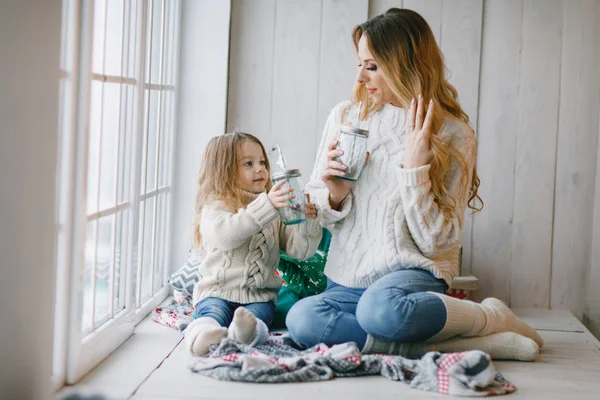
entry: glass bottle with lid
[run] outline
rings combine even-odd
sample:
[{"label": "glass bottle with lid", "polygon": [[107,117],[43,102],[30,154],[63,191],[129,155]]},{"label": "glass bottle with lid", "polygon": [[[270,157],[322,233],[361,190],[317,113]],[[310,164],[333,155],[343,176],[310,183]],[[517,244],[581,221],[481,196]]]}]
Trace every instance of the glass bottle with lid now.
[{"label": "glass bottle with lid", "polygon": [[342,155],[337,157],[337,161],[343,163],[347,168],[344,176],[340,176],[339,178],[352,181],[356,181],[360,175],[365,165],[367,154],[367,140],[370,131],[351,126],[341,126],[337,148],[343,151]]},{"label": "glass bottle with lid", "polygon": [[305,209],[306,211],[306,198],[304,192],[304,186],[300,171],[296,168],[277,173],[272,176],[273,185],[284,178],[286,181],[281,188],[286,189],[292,188],[295,198],[290,200],[291,207],[278,208],[278,212],[281,220],[285,225],[292,225],[304,222],[306,219]]}]

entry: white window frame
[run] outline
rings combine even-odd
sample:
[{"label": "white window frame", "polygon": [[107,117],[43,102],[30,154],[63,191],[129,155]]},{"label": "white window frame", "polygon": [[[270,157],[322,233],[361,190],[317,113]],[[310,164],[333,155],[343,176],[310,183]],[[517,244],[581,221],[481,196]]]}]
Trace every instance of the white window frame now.
[{"label": "white window frame", "polygon": [[[136,38],[143,38],[135,47],[137,69],[133,78],[92,73],[92,57],[94,25],[94,2],[83,0],[63,0],[63,31],[61,55],[61,139],[59,145],[59,183],[58,220],[59,245],[57,252],[57,285],[53,374],[53,385],[56,390],[65,383],[73,384],[111,353],[133,333],[135,325],[171,293],[167,285],[169,252],[170,205],[173,168],[177,75],[178,70],[181,5],[180,0],[137,0],[134,6],[128,3],[131,10],[136,10],[137,29]],[[126,202],[115,201],[115,206],[93,213],[87,209],[90,106],[92,80],[108,84],[135,85],[133,130],[134,136],[130,142],[134,161],[129,178],[131,199]],[[124,209],[128,209],[126,261],[125,288],[125,308],[113,315],[114,265],[111,274],[109,288],[111,295],[109,302],[110,318],[95,328],[93,309],[91,333],[82,332],[86,230],[88,222],[109,215],[115,215]],[[152,246],[150,270],[150,298],[142,298],[141,286],[143,241],[140,237],[140,212],[145,212],[146,199],[155,198],[152,210]],[[146,56],[152,47],[152,30],[153,7],[157,2],[161,5],[159,82],[152,81],[152,71]],[[157,122],[156,155],[148,154],[148,132],[150,128],[150,93],[158,95]],[[163,66],[165,43],[165,26],[170,29],[170,42],[166,47],[171,51],[170,82],[165,84]],[[154,262],[156,255],[157,232],[161,234],[163,266],[161,276],[155,277]],[[146,170],[148,158],[155,156],[154,187],[147,187]],[[163,186],[159,187],[160,144],[166,147]],[[158,196],[162,196],[162,231],[157,230]],[[169,5],[169,22],[165,25],[165,7]],[[158,291],[154,291],[156,278],[162,286]],[[92,280],[96,277],[94,261]],[[123,129],[119,119],[119,133]],[[142,221],[142,232],[147,228]],[[117,237],[113,234],[113,247]],[[146,91],[149,99],[145,105]]]}]

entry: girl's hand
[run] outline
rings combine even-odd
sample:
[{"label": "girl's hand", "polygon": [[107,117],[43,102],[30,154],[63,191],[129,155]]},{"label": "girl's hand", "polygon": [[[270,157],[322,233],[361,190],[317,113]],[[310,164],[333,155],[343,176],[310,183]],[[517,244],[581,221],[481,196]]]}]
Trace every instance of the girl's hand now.
[{"label": "girl's hand", "polygon": [[433,100],[430,100],[425,117],[424,118],[425,108],[423,99],[420,94],[416,103],[413,98],[406,119],[406,130],[407,134],[405,148],[403,167],[407,169],[420,167],[428,164],[431,160],[433,156],[430,145],[431,137],[431,124],[433,119],[434,109],[434,105]]},{"label": "girl's hand", "polygon": [[318,214],[316,206],[310,202],[310,195],[306,194],[307,201],[306,208],[306,212],[305,212],[308,218],[312,219],[316,219]]},{"label": "girl's hand", "polygon": [[[327,160],[328,160],[326,167],[321,176],[329,191],[329,202],[331,207],[335,210],[337,210],[342,201],[348,196],[353,185],[354,182],[338,178],[345,175],[347,167],[342,163],[335,159],[343,154],[342,150],[337,149],[338,141],[336,138],[335,140],[331,142],[328,148]],[[369,162],[370,155],[368,152],[365,164]]]},{"label": "girl's hand", "polygon": [[280,209],[278,208],[292,207],[292,203],[289,201],[296,197],[293,193],[292,195],[293,189],[291,188],[285,189],[281,189],[281,186],[287,182],[287,180],[283,179],[277,182],[271,189],[268,194],[269,199],[275,208]]}]

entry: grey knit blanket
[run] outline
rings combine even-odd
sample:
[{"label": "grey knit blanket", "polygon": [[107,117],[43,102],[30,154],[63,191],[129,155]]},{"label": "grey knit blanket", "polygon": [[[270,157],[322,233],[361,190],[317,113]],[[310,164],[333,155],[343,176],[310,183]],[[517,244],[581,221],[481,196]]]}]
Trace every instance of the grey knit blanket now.
[{"label": "grey knit blanket", "polygon": [[189,368],[194,372],[220,380],[263,383],[304,382],[329,380],[335,378],[377,375],[407,384],[412,388],[444,394],[463,396],[479,397],[512,393],[517,389],[497,373],[489,355],[480,351],[469,351],[458,353],[445,353],[431,352],[417,360],[407,359],[401,356],[379,355],[362,355],[355,343],[347,343],[331,347],[321,344],[306,350],[298,350],[295,344],[288,335],[278,336],[271,335],[265,344],[254,347],[247,346],[230,339],[224,339],[219,345],[212,348],[209,357],[192,357]]}]

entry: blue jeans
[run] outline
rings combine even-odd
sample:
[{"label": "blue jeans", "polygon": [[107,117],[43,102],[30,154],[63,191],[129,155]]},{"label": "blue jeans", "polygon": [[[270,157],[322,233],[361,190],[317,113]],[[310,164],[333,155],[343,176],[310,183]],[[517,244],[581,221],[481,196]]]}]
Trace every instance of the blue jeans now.
[{"label": "blue jeans", "polygon": [[321,294],[305,298],[294,305],[287,315],[286,324],[292,337],[297,343],[308,348],[322,342],[329,346],[346,342],[354,342],[362,349],[368,334],[381,339],[407,342],[424,341],[442,330],[446,322],[447,315],[445,305],[439,297],[429,292],[446,293],[448,286],[443,280],[435,278],[430,272],[419,269],[405,269],[388,274],[378,280],[367,289],[343,287],[330,280],[325,291]]},{"label": "blue jeans", "polygon": [[242,306],[249,310],[256,318],[261,320],[269,327],[274,318],[275,306],[273,302],[264,302],[245,304],[236,303],[214,297],[208,297],[199,301],[196,305],[193,317],[194,319],[202,317],[210,317],[216,320],[222,327],[228,327],[232,320],[235,309]]}]

